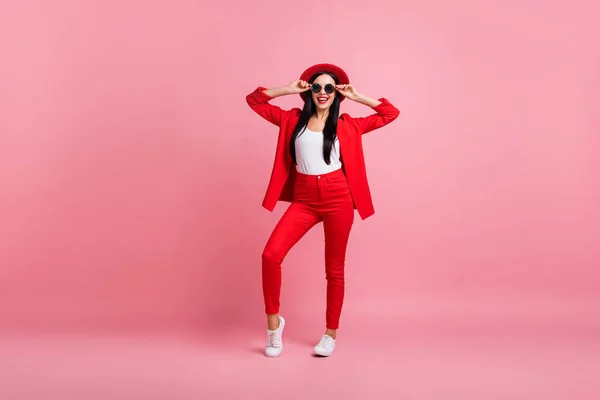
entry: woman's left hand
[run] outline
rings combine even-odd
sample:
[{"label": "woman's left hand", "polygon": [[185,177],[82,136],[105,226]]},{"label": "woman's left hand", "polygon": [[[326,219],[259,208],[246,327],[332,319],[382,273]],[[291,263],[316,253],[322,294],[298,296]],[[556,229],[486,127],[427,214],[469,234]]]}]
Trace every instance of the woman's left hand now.
[{"label": "woman's left hand", "polygon": [[343,84],[341,85],[336,85],[336,89],[345,97],[355,101],[359,98],[359,94],[355,87],[351,84]]}]

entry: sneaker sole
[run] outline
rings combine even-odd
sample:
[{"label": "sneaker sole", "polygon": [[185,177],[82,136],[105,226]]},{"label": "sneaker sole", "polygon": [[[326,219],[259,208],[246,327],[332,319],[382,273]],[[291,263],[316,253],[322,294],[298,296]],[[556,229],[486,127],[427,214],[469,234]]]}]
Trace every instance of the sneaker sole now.
[{"label": "sneaker sole", "polygon": [[322,352],[321,352],[318,350],[314,350],[313,353],[315,356],[322,357],[328,357],[332,355],[333,353],[333,351],[329,354]]}]

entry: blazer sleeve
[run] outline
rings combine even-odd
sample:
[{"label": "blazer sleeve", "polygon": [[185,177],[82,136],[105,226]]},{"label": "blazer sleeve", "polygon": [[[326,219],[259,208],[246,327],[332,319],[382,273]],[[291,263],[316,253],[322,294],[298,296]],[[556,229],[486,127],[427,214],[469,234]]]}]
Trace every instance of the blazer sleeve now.
[{"label": "blazer sleeve", "polygon": [[363,134],[367,133],[382,127],[394,121],[399,115],[400,111],[385,98],[379,98],[380,104],[373,108],[376,113],[365,117],[352,117],[353,122],[355,123],[360,133]]},{"label": "blazer sleeve", "polygon": [[265,87],[260,86],[251,93],[246,96],[246,100],[249,106],[258,114],[266,120],[278,126],[280,126],[284,111],[279,107],[269,103],[273,98],[264,93]]}]

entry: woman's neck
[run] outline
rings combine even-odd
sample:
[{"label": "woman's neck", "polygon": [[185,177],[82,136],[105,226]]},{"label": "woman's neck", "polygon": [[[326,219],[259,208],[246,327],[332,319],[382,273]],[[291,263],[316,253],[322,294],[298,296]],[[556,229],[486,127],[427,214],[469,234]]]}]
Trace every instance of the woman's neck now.
[{"label": "woman's neck", "polygon": [[323,120],[327,119],[327,118],[329,114],[329,109],[325,110],[316,110],[316,112],[313,116],[318,120],[324,121]]}]

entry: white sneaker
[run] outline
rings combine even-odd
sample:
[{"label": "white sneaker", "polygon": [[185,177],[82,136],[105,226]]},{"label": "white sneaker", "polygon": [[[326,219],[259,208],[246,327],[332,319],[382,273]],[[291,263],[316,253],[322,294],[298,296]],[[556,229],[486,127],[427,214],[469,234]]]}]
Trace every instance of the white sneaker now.
[{"label": "white sneaker", "polygon": [[328,357],[334,352],[336,344],[336,340],[330,336],[325,334],[322,337],[320,341],[314,348],[314,354],[319,356]]},{"label": "white sneaker", "polygon": [[267,357],[277,357],[281,354],[283,347],[282,339],[282,335],[285,325],[285,321],[283,317],[279,316],[279,326],[275,331],[267,330],[267,340],[265,352]]}]

